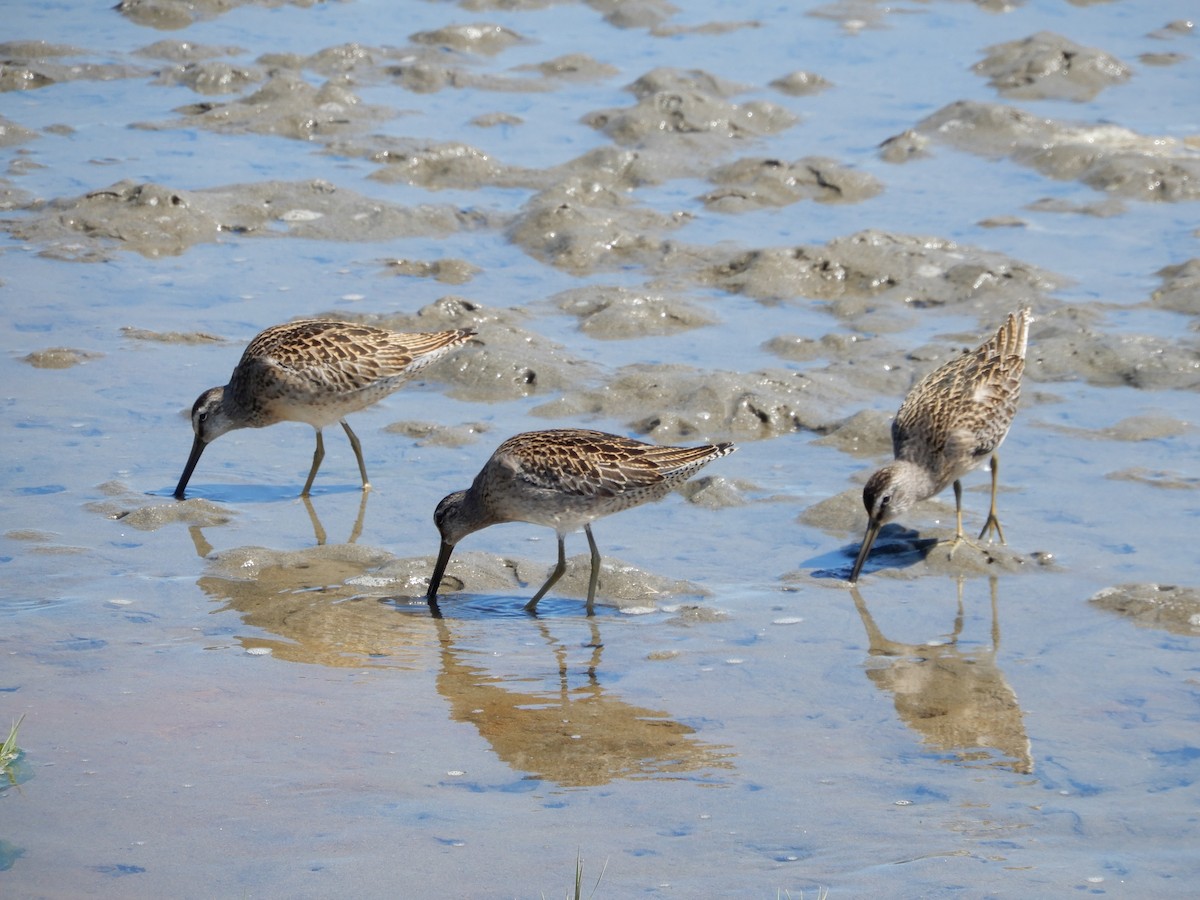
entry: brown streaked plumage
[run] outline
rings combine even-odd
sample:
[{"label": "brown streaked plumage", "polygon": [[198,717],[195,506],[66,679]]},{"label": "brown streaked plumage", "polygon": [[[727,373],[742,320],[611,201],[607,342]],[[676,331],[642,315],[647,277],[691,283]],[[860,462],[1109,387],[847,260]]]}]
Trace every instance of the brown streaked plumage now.
[{"label": "brown streaked plumage", "polygon": [[865,486],[862,497],[870,520],[849,580],[855,583],[881,526],[920,501],[936,495],[952,482],[955,491],[957,527],[955,544],[963,540],[960,478],[991,456],[991,499],[989,516],[978,538],[995,531],[1002,544],[1005,537],[996,514],[998,449],[1007,434],[1016,411],[1025,363],[1030,310],[1026,307],[1010,314],[995,335],[974,350],[955,358],[924,377],[908,394],[891,424],[895,462],[875,472]]},{"label": "brown streaked plumage", "polygon": [[322,427],[339,421],[356,455],[364,491],[371,490],[359,441],[343,417],[369,406],[401,387],[416,371],[472,338],[474,331],[460,330],[430,333],[402,333],[360,324],[311,319],[271,326],[254,338],[245,350],[227,385],[214,387],[201,394],[192,408],[193,448],[173,496],[181,500],[194,468],[207,445],[230,430],[248,427],[265,427],[281,421],[306,422],[316,429],[316,445],[312,465],[301,495],[308,496],[324,454]]},{"label": "brown streaked plumage", "polygon": [[731,443],[686,447],[658,446],[594,430],[566,429],[521,433],[501,443],[468,489],[449,494],[438,505],[433,518],[442,538],[426,599],[434,608],[441,580],[456,544],[469,534],[494,524],[517,521],[547,526],[557,531],[558,565],[525,607],[530,612],[565,571],[564,536],[582,527],[587,537],[592,559],[586,611],[592,615],[601,559],[589,524],[595,519],[663,497],[708,463],[735,450]]}]

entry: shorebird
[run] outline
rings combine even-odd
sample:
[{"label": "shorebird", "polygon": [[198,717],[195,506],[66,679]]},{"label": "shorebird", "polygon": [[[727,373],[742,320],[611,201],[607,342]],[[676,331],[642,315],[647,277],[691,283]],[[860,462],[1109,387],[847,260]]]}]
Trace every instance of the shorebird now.
[{"label": "shorebird", "polygon": [[978,539],[994,531],[1002,544],[1006,541],[996,513],[998,464],[997,451],[1009,430],[1017,406],[1025,360],[1030,312],[1027,307],[1010,314],[995,335],[972,351],[959,356],[924,377],[907,395],[892,424],[894,462],[873,473],[863,490],[863,501],[870,519],[849,580],[856,582],[880,528],[916,503],[940,493],[948,484],[954,483],[957,528],[954,545],[964,540],[961,501],[961,477],[981,465],[985,458],[991,455],[991,500],[989,514]]},{"label": "shorebird", "polygon": [[398,389],[418,370],[471,338],[475,332],[466,329],[431,333],[402,333],[360,324],[310,319],[271,326],[251,341],[225,386],[212,387],[199,396],[192,408],[193,446],[173,496],[181,501],[192,472],[208,444],[228,431],[248,427],[265,427],[284,420],[309,423],[316,431],[316,450],[301,496],[308,496],[324,454],[322,427],[339,421],[355,453],[365,491],[371,490],[359,440],[343,417],[367,407]]},{"label": "shorebird", "polygon": [[564,535],[583,528],[591,550],[591,568],[586,611],[592,615],[601,559],[589,524],[595,519],[663,497],[712,460],[734,451],[731,443],[687,447],[658,446],[595,430],[567,429],[522,433],[503,441],[468,488],[446,496],[437,506],[433,519],[442,539],[426,599],[435,608],[441,580],[455,546],[466,536],[494,524],[517,521],[552,527],[557,533],[558,557],[555,569],[525,607],[530,613],[565,571]]}]

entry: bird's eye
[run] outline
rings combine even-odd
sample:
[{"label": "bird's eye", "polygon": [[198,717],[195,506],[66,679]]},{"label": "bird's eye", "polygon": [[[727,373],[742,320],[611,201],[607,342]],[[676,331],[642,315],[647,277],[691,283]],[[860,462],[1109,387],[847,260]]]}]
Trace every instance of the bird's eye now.
[{"label": "bird's eye", "polygon": [[890,495],[884,495],[880,500],[880,509],[883,510],[888,507],[890,503],[891,497]]}]

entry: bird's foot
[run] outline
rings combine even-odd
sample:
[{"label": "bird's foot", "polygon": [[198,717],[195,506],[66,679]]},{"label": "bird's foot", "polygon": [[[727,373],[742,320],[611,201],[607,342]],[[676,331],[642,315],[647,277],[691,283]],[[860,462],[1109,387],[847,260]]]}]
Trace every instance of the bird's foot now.
[{"label": "bird's foot", "polygon": [[990,513],[983,528],[979,534],[978,539],[982,540],[986,534],[989,545],[993,542],[993,530],[1001,545],[1006,545],[1006,541],[1004,535],[1003,530],[998,519],[994,513]]},{"label": "bird's foot", "polygon": [[949,552],[948,559],[952,561],[956,552],[961,546],[965,545],[971,548],[983,556],[990,561],[993,558],[987,546],[967,537],[963,533],[958,533],[953,538],[945,539],[939,543],[949,544]]}]

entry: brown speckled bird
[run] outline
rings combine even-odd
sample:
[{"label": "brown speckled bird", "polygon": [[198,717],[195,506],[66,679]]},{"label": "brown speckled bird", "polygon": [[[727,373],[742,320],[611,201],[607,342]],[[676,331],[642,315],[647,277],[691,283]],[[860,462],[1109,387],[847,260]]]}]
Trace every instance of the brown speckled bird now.
[{"label": "brown speckled bird", "polygon": [[371,490],[359,440],[343,417],[367,407],[398,389],[418,370],[473,337],[474,331],[460,330],[431,333],[402,333],[360,324],[311,319],[270,326],[250,342],[226,386],[212,387],[197,398],[191,413],[194,436],[192,450],[173,496],[183,500],[187,482],[207,445],[230,430],[249,427],[265,427],[284,420],[309,423],[317,432],[312,466],[300,496],[308,496],[324,454],[322,428],[338,421],[346,432],[357,459],[364,491]]},{"label": "brown speckled bird", "polygon": [[991,503],[988,517],[979,537],[995,531],[1002,544],[1005,538],[996,513],[998,461],[996,452],[1008,433],[1017,407],[1025,361],[1030,311],[1027,307],[1009,315],[995,335],[974,350],[957,357],[924,377],[907,395],[891,426],[895,461],[874,473],[863,490],[863,500],[870,519],[849,580],[856,582],[880,528],[918,502],[938,494],[951,482],[955,491],[957,527],[955,544],[963,540],[960,478],[980,465],[991,455]]},{"label": "brown speckled bird", "polygon": [[469,487],[446,496],[438,505],[433,517],[442,541],[426,597],[434,606],[440,584],[455,546],[469,534],[495,524],[518,521],[554,528],[558,538],[558,562],[548,579],[525,606],[530,613],[565,571],[564,534],[583,528],[592,554],[587,603],[588,615],[592,615],[601,559],[590,526],[592,520],[663,497],[712,460],[734,451],[731,443],[686,447],[658,446],[594,430],[565,429],[521,433],[501,443]]}]

